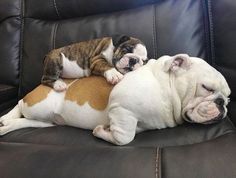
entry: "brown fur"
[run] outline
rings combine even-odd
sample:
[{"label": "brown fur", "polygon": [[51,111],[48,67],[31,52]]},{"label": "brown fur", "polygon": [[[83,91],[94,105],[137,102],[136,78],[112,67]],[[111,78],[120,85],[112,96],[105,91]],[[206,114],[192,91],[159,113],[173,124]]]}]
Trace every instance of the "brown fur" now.
[{"label": "brown fur", "polygon": [[99,75],[103,75],[105,71],[111,69],[112,67],[106,60],[104,56],[102,54],[103,51],[107,49],[110,44],[112,39],[110,37],[106,37],[104,38],[98,39],[94,39],[89,41],[76,43],[71,45],[56,49],[52,50],[49,54],[46,55],[44,63],[44,67],[43,76],[41,81],[42,83],[52,87],[53,83],[57,80],[58,80],[63,70],[62,59],[61,53],[63,53],[68,59],[72,61],[76,61],[79,66],[83,69],[90,69],[92,74]]},{"label": "brown fur", "polygon": [[110,93],[113,87],[112,85],[107,83],[105,79],[102,77],[93,76],[88,78],[83,78],[79,80],[78,80],[74,83],[68,88],[66,93],[65,100],[75,101],[79,105],[83,105],[87,102],[93,108],[97,110],[104,110],[107,106]]},{"label": "brown fur", "polygon": [[[104,110],[107,106],[110,93],[113,88],[113,85],[107,83],[105,79],[102,77],[94,76],[92,76],[87,78],[83,78],[79,80],[62,80],[68,84],[69,84],[74,81],[69,87],[66,92],[65,96],[65,100],[75,101],[78,105],[83,105],[87,102],[93,108],[97,110]],[[52,88],[49,87],[44,85],[39,85],[39,86],[29,93],[23,98],[23,102],[28,104],[26,105],[31,106],[32,106],[38,103],[47,98],[48,95],[52,89]]]},{"label": "brown fur", "polygon": [[[27,103],[28,106],[32,106],[36,104],[45,99],[46,99],[47,96],[52,89],[52,88],[49,87],[44,85],[39,85],[39,86],[34,89],[34,90],[29,93],[23,98],[23,102],[26,103]],[[72,80],[64,80],[64,82],[66,82],[68,84],[74,81],[74,79]]]},{"label": "brown fur", "polygon": [[38,103],[46,98],[49,93],[52,89],[50,87],[43,85],[39,85],[38,87],[33,90],[33,91],[29,93],[23,98],[23,102],[26,103],[27,103],[28,106],[32,106]]}]

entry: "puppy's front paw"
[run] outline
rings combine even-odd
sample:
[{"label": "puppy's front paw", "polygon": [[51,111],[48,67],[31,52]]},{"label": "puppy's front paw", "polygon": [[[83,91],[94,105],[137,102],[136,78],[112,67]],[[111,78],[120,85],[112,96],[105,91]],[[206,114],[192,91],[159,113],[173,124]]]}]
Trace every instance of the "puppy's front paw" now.
[{"label": "puppy's front paw", "polygon": [[114,68],[107,70],[104,74],[105,77],[108,82],[112,84],[116,84],[117,83],[123,79],[123,74],[122,74],[119,72]]},{"label": "puppy's front paw", "polygon": [[66,90],[67,88],[67,84],[61,80],[57,80],[54,84],[53,86],[54,90],[58,92],[62,92]]}]

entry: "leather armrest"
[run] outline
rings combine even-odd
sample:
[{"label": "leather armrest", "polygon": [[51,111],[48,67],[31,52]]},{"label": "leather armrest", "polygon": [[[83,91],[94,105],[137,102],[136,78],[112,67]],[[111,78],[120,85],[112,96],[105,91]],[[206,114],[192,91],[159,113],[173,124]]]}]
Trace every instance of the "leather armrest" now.
[{"label": "leather armrest", "polygon": [[236,132],[233,132],[209,141],[197,144],[189,145],[174,147],[163,148],[161,152],[162,167],[161,169],[162,173],[162,177],[171,178],[181,178],[185,177],[192,178],[209,177],[220,178],[224,177],[230,178],[236,177],[236,141],[235,143],[236,137]]},{"label": "leather armrest", "polygon": [[1,84],[0,85],[0,113],[6,109],[7,109],[13,106],[17,103],[18,97],[18,89],[17,87]]}]

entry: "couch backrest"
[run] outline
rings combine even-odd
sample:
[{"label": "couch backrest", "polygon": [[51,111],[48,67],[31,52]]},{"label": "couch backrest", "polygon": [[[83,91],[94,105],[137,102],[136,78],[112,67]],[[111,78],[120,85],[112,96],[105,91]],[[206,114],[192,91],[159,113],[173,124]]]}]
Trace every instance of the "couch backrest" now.
[{"label": "couch backrest", "polygon": [[34,0],[2,0],[0,3],[0,52],[1,56],[0,61],[0,83],[19,86],[19,97],[21,97],[31,90],[40,83],[42,71],[44,55],[51,50],[75,42],[121,33],[137,37],[144,41],[148,49],[150,58],[157,58],[165,54],[172,55],[179,53],[187,53],[192,56],[197,56],[203,58],[223,73],[227,79],[233,92],[231,99],[236,99],[236,62],[234,59],[236,39],[236,1],[234,0],[196,0],[127,0],[123,1],[119,0],[56,0],[44,1]]}]

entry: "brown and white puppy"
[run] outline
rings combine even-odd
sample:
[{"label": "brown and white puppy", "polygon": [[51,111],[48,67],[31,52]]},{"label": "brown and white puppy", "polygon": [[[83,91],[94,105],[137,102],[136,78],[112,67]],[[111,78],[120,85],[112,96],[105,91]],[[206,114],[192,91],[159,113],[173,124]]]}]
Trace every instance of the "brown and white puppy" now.
[{"label": "brown and white puppy", "polygon": [[73,44],[57,49],[55,49],[50,52],[45,57],[43,74],[41,82],[46,85],[52,87],[57,91],[64,91],[67,87],[66,83],[61,80],[61,78],[80,78],[90,76],[91,74],[104,76],[110,84],[114,84],[118,83],[123,77],[123,74],[134,70],[142,66],[145,61],[147,61],[147,51],[145,46],[139,39],[122,35],[116,35],[112,37],[106,37],[99,39],[94,39],[89,41],[81,42]]},{"label": "brown and white puppy", "polygon": [[131,142],[134,138],[136,133],[151,129],[162,129],[168,127],[173,127],[183,123],[185,120],[192,123],[199,123],[208,124],[222,120],[226,115],[227,111],[226,107],[230,90],[226,81],[222,74],[201,59],[183,54],[173,56],[164,56],[156,60],[151,60],[145,65],[136,70],[125,75],[123,79],[115,86],[108,84],[103,77],[93,77],[76,80],[68,84],[68,89],[63,92],[56,92],[51,88],[44,85],[41,85],[24,97],[12,111],[0,118],[0,135],[22,128],[31,127],[49,127],[57,124],[66,125],[93,130],[93,134],[97,137],[118,145],[123,145]]}]

